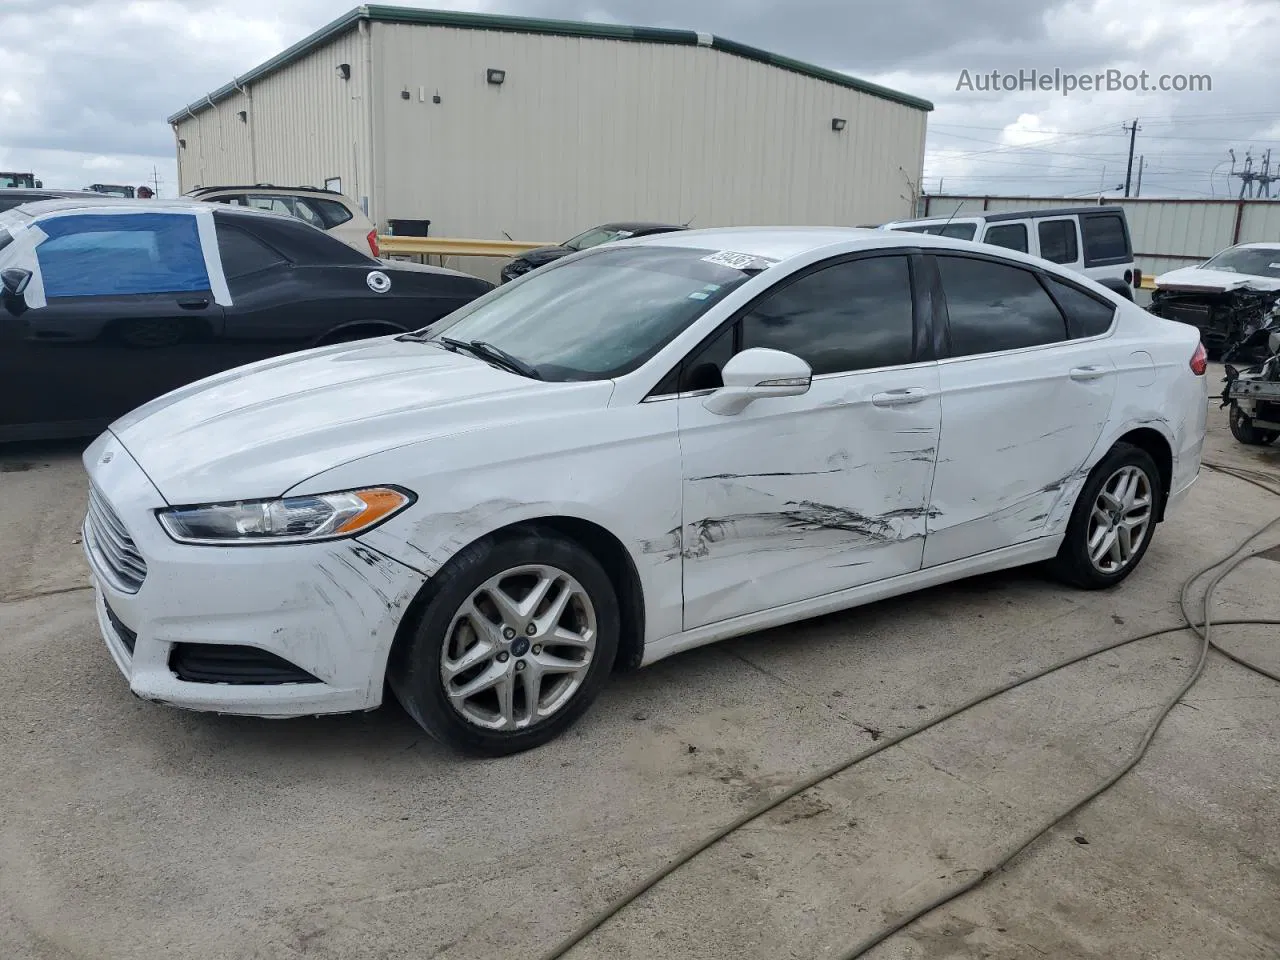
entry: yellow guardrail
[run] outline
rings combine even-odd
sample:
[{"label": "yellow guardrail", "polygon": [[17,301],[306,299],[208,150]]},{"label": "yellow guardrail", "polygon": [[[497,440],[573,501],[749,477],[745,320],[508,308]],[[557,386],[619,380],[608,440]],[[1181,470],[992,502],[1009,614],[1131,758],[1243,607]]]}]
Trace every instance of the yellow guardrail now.
[{"label": "yellow guardrail", "polygon": [[509,258],[538,247],[556,245],[553,243],[522,241],[396,236],[378,236],[379,249],[383,255],[448,256],[471,256]]},{"label": "yellow guardrail", "polygon": [[1154,275],[1143,274],[1139,285],[1141,289],[1152,290],[1156,287]]}]

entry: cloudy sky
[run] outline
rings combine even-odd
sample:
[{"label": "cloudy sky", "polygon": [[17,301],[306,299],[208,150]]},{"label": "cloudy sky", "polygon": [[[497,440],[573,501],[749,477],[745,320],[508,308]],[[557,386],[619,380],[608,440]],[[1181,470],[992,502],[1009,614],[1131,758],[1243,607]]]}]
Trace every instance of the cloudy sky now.
[{"label": "cloudy sky", "polygon": [[[1138,117],[1137,153],[1145,157],[1142,195],[1222,196],[1239,190],[1227,151],[1234,148],[1239,171],[1249,150],[1257,163],[1270,146],[1280,159],[1280,2],[1272,0],[912,0],[523,0],[437,0],[417,5],[703,30],[842,71],[932,100],[924,185],[929,192],[1084,196],[1113,190],[1124,181],[1128,138],[1121,125]],[[356,5],[347,0],[0,0],[0,170],[33,171],[49,186],[80,187],[95,182],[142,184],[158,172],[162,196],[176,189],[172,134],[164,118]],[[991,71],[1011,72],[1148,73],[1152,85],[1162,76],[1209,75],[1213,90],[1194,92],[983,90]]]}]

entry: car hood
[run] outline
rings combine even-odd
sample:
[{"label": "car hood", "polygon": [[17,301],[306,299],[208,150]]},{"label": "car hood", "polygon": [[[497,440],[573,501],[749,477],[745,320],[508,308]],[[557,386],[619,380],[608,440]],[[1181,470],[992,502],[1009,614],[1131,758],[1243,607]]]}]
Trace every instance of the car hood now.
[{"label": "car hood", "polygon": [[169,503],[202,503],[277,496],[310,477],[356,459],[415,442],[464,432],[515,419],[537,419],[562,410],[605,406],[613,390],[612,381],[553,383],[531,380],[495,368],[482,361],[425,343],[386,338],[360,344],[342,344],[251,364],[184,387],[143,406],[115,422],[110,428]]},{"label": "car hood", "polygon": [[1248,288],[1265,291],[1280,290],[1280,279],[1195,267],[1188,267],[1165,273],[1155,278],[1156,289],[1182,289],[1226,292],[1241,288]]}]

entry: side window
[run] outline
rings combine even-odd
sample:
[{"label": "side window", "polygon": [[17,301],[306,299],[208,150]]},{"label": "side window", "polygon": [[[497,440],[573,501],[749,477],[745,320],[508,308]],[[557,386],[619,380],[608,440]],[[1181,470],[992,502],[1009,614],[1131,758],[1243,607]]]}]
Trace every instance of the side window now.
[{"label": "side window", "polygon": [[224,273],[228,279],[235,279],[273,267],[287,262],[284,257],[268,246],[242,230],[220,224],[216,227],[220,257]]},{"label": "side window", "polygon": [[1075,221],[1070,219],[1040,221],[1038,225],[1038,234],[1041,257],[1052,262],[1062,264],[1072,264],[1078,262],[1079,254]]},{"label": "side window", "polygon": [[195,217],[184,214],[149,214],[71,215],[41,221],[39,227],[48,237],[37,246],[36,253],[47,298],[207,291],[210,285]]},{"label": "side window", "polygon": [[323,222],[324,227],[331,229],[351,220],[353,215],[344,204],[334,200],[315,198],[308,198],[306,202],[316,209]]},{"label": "side window", "polygon": [[815,375],[911,363],[913,351],[913,318],[910,274],[907,256],[896,255],[867,258],[836,264],[806,275],[768,296],[742,318],[741,348],[768,347],[793,353],[809,363]]},{"label": "side window", "polygon": [[320,229],[326,229],[326,225],[320,214],[314,205],[314,201],[304,198],[290,198],[294,207],[295,215],[298,219]]},{"label": "side window", "polygon": [[736,323],[724,329],[709,342],[702,345],[687,357],[681,366],[678,390],[684,392],[718,388],[723,385],[721,373],[722,368],[735,353],[734,340]]},{"label": "side window", "polygon": [[261,195],[250,195],[246,198],[248,207],[290,216],[296,216],[292,202],[292,198],[279,196]]},{"label": "side window", "polygon": [[213,198],[212,202],[220,203],[229,205],[242,207],[247,205],[246,197],[244,195],[237,194],[233,195],[229,195]]},{"label": "side window", "polygon": [[1014,266],[968,258],[940,256],[936,258],[947,306],[952,356],[964,356],[1017,349],[1066,340],[1064,317],[1032,272]]},{"label": "side window", "polygon": [[1072,338],[1092,337],[1106,332],[1111,327],[1115,312],[1115,305],[1106,303],[1076,288],[1051,277],[1045,277],[1046,286],[1066,315],[1069,333]]},{"label": "side window", "polygon": [[1125,262],[1131,258],[1124,220],[1118,214],[1099,214],[1080,217],[1084,236],[1085,267],[1102,262]]},{"label": "side window", "polygon": [[1025,225],[1020,223],[1013,224],[1002,224],[989,227],[984,237],[986,243],[1011,249],[1025,253],[1028,252],[1028,237]]}]

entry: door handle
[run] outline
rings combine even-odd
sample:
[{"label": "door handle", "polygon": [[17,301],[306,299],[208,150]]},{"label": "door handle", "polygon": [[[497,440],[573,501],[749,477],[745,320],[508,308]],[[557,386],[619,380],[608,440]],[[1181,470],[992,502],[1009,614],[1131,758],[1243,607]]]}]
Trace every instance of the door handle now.
[{"label": "door handle", "polygon": [[871,401],[874,406],[885,408],[909,405],[921,402],[929,396],[929,391],[924,388],[914,387],[877,393],[872,396]]},{"label": "door handle", "polygon": [[179,307],[183,309],[192,310],[203,309],[208,307],[210,302],[208,298],[192,298],[188,299],[182,299],[177,301]]},{"label": "door handle", "polygon": [[1070,378],[1075,381],[1083,382],[1095,380],[1105,376],[1108,371],[1105,367],[1098,365],[1088,365],[1071,369],[1070,374]]}]

